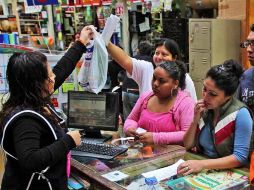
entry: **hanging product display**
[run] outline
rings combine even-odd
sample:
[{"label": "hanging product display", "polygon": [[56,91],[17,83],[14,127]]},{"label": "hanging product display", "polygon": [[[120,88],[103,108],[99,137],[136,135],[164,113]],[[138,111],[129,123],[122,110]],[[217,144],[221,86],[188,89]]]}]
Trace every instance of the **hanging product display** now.
[{"label": "hanging product display", "polygon": [[88,6],[86,7],[85,18],[85,22],[88,24],[92,24],[93,22],[93,15],[92,17],[93,13],[92,15],[92,10],[90,6]]},{"label": "hanging product display", "polygon": [[115,13],[116,15],[121,17],[123,15],[124,11],[124,6],[122,2],[117,2],[115,6]]},{"label": "hanging product display", "polygon": [[172,11],[172,4],[173,0],[164,0],[164,11]]},{"label": "hanging product display", "polygon": [[30,6],[39,5],[54,5],[58,4],[58,0],[27,0],[27,4]]}]

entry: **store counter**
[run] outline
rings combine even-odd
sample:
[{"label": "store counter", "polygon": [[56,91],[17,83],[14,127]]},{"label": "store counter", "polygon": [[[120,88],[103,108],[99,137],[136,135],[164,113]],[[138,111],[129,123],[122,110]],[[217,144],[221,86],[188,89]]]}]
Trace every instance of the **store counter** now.
[{"label": "store counter", "polygon": [[[144,146],[136,145],[130,147],[127,152],[117,157],[113,160],[100,160],[95,158],[79,157],[73,157],[71,162],[72,166],[72,172],[84,179],[88,181],[91,189],[121,189],[125,189],[133,181],[143,177],[141,175],[142,173],[168,166],[173,164],[180,159],[184,159],[184,156],[186,152],[184,147],[176,145],[150,146],[152,145]],[[118,171],[128,175],[128,177],[126,177],[122,180],[115,182],[106,179],[102,175],[112,171]]]},{"label": "store counter", "polygon": [[[186,152],[185,148],[179,145],[144,145],[137,143],[133,143],[128,149],[128,151],[112,160],[102,160],[94,158],[82,157],[73,156],[71,162],[72,168],[71,173],[76,176],[84,182],[89,189],[102,190],[117,190],[126,189],[135,190],[132,185],[133,183],[138,182],[144,182],[143,173],[155,170],[172,165],[181,159],[186,160],[195,159],[193,160],[207,159],[200,155],[195,154],[188,152]],[[111,180],[106,179],[103,175],[108,175],[111,171],[113,175],[125,174],[126,176],[122,179],[115,182]],[[249,168],[240,168],[236,169],[232,169],[233,173],[235,171],[239,173],[248,177],[249,175]],[[164,190],[165,189],[169,189],[166,183],[167,179],[159,182],[156,189]],[[113,134],[113,139],[119,138],[119,134],[124,134],[120,126],[120,130],[116,133]],[[243,189],[250,189],[247,187]]]}]

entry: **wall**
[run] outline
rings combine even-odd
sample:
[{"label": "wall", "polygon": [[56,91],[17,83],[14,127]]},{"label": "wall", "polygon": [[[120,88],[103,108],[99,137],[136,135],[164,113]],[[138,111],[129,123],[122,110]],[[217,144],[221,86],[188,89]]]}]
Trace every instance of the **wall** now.
[{"label": "wall", "polygon": [[[221,19],[232,19],[241,20],[241,41],[243,41],[247,38],[246,37],[248,34],[246,30],[247,25],[246,21],[247,15],[246,11],[248,6],[247,5],[247,1],[249,0],[219,0],[218,11],[218,18]],[[241,49],[241,63],[244,68],[248,68],[249,66],[246,55],[246,51],[245,49]]]}]

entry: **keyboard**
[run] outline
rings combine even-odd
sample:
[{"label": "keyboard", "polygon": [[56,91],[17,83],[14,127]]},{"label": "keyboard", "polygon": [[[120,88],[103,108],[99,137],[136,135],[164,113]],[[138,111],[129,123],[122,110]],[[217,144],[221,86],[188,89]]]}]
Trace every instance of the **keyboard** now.
[{"label": "keyboard", "polygon": [[105,144],[99,144],[91,142],[87,141],[89,142],[82,142],[81,145],[71,150],[71,155],[76,156],[80,156],[91,157],[109,160],[127,151],[129,149],[117,146]]}]

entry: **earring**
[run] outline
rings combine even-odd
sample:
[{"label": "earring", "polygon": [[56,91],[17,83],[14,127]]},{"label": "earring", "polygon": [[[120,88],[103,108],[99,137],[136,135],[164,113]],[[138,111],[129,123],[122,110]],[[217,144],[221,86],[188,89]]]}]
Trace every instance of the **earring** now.
[{"label": "earring", "polygon": [[174,96],[176,96],[178,89],[178,87],[176,85],[175,88],[171,89],[171,97]]}]

